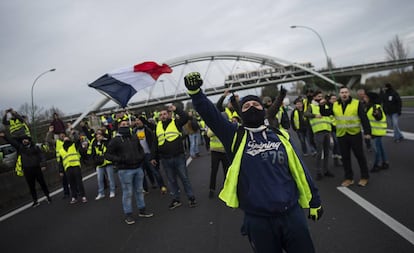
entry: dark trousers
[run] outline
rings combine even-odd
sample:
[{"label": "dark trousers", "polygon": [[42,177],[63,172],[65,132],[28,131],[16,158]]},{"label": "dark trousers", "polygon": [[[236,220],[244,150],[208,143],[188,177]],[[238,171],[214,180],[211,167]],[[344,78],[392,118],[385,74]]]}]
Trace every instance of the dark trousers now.
[{"label": "dark trousers", "polygon": [[216,188],[216,180],[219,167],[221,161],[224,175],[224,179],[226,177],[227,171],[230,165],[230,163],[226,155],[227,154],[223,152],[211,151],[211,165],[210,184],[210,190],[215,190]]},{"label": "dark trousers", "polygon": [[362,135],[363,134],[359,133],[355,135],[350,135],[346,134],[346,136],[338,137],[338,141],[342,156],[342,160],[345,174],[345,179],[353,180],[354,174],[352,169],[351,158],[351,149],[354,154],[360,167],[361,179],[368,179],[369,177],[367,162],[364,152],[363,147]]},{"label": "dark trousers", "polygon": [[85,197],[85,192],[83,182],[82,180],[81,169],[79,166],[74,166],[76,167],[71,167],[67,168],[66,172],[69,181],[72,198],[77,198],[78,196],[78,192],[81,197]]},{"label": "dark trousers", "polygon": [[257,253],[282,253],[283,251],[291,253],[311,253],[315,252],[312,240],[308,228],[307,222],[303,211],[297,204],[285,213],[270,217],[245,214],[243,227],[242,228],[242,234],[248,236],[253,251]]},{"label": "dark trousers", "polygon": [[328,171],[328,167],[330,143],[330,132],[326,131],[321,131],[314,134],[314,138],[316,146],[317,153],[316,158],[316,169],[318,174],[322,174],[327,172]]},{"label": "dark trousers", "polygon": [[24,168],[24,175],[34,202],[37,202],[37,198],[38,200],[35,184],[36,180],[37,181],[41,187],[43,192],[45,196],[49,196],[49,191],[42,172],[40,167],[32,167],[30,168]]}]

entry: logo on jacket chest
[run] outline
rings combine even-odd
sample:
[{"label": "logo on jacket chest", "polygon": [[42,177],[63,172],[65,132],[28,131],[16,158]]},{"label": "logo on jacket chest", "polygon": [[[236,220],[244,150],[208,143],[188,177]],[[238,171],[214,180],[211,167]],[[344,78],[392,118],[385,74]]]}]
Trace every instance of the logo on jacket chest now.
[{"label": "logo on jacket chest", "polygon": [[270,142],[272,141],[258,143],[254,141],[249,141],[247,144],[247,148],[246,153],[252,156],[255,156],[262,153],[272,150],[279,150],[279,148],[281,144],[281,142]]}]

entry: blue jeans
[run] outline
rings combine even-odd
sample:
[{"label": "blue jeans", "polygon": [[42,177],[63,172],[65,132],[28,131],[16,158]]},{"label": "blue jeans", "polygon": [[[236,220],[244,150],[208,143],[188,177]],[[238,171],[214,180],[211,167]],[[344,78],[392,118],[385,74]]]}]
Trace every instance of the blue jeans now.
[{"label": "blue jeans", "polygon": [[245,214],[244,221],[242,228],[242,234],[247,235],[254,252],[275,253],[282,253],[282,249],[290,253],[310,253],[315,252],[312,240],[308,228],[307,222],[303,211],[297,204],[285,213],[274,216],[267,217],[263,216],[257,216]]},{"label": "blue jeans", "polygon": [[122,188],[122,199],[123,209],[125,214],[130,214],[133,212],[132,207],[132,197],[135,191],[136,204],[138,208],[141,209],[145,208],[144,196],[143,191],[143,185],[144,173],[141,167],[134,169],[119,170],[118,173]]},{"label": "blue jeans", "polygon": [[195,157],[198,152],[199,154],[199,144],[198,139],[199,141],[199,134],[197,133],[193,133],[195,134],[189,134],[190,148],[190,155],[193,157]]},{"label": "blue jeans", "polygon": [[184,187],[186,194],[189,199],[194,197],[192,187],[188,175],[187,167],[186,166],[186,162],[184,154],[183,154],[170,158],[162,158],[161,163],[167,175],[169,184],[169,188],[175,200],[180,200],[180,190],[177,179],[177,175],[179,177]]},{"label": "blue jeans", "polygon": [[384,162],[382,163],[387,162],[387,159],[385,151],[383,145],[382,141],[382,137],[375,137],[374,140],[375,145],[374,146],[375,156],[374,165],[378,165],[377,166],[381,165],[380,162],[380,161]]},{"label": "blue jeans", "polygon": [[400,129],[399,128],[398,119],[399,115],[396,113],[394,113],[390,115],[386,115],[387,117],[387,121],[389,125],[393,128],[394,134],[394,140],[398,140],[404,138],[402,134]]},{"label": "blue jeans", "polygon": [[115,193],[115,183],[113,165],[111,164],[109,164],[103,167],[97,167],[96,169],[97,173],[98,187],[98,194],[100,194],[104,195],[104,176],[106,170],[109,182],[110,190],[111,193]]}]

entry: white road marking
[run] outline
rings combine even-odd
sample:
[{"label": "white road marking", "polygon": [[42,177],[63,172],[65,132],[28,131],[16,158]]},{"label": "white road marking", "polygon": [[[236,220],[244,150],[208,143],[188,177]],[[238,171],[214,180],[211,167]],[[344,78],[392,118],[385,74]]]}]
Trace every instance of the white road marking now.
[{"label": "white road marking", "polygon": [[[23,211],[29,208],[31,208],[32,204],[32,202],[21,207],[6,214],[0,217],[0,222],[1,222]],[[94,176],[96,176],[97,173],[95,172],[83,177],[83,181],[85,181]],[[50,193],[51,198],[52,197],[63,191],[63,188],[58,188],[60,189],[53,191],[55,192]],[[45,196],[38,199],[38,201],[39,203],[47,199],[46,198]]]},{"label": "white road marking", "polygon": [[389,227],[401,236],[414,245],[414,232],[409,229],[405,226],[381,210],[364,199],[348,188],[340,186],[336,188],[348,197],[366,210],[379,220]]}]

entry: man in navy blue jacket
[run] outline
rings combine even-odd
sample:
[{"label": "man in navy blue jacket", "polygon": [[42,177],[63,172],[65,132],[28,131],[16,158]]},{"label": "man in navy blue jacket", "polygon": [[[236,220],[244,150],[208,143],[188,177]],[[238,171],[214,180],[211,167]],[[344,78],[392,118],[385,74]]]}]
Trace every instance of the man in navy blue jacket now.
[{"label": "man in navy blue jacket", "polygon": [[309,219],[318,220],[323,212],[318,192],[304,164],[298,157],[289,140],[287,132],[271,131],[264,125],[265,113],[260,97],[250,95],[243,98],[240,103],[243,123],[241,127],[226,120],[201,90],[202,80],[198,72],[188,73],[184,80],[194,107],[206,123],[219,138],[223,144],[232,163],[227,174],[225,185],[219,196],[229,206],[235,208],[240,207],[245,213],[244,223],[242,229],[243,234],[248,236],[251,246],[255,252],[282,252],[282,248],[287,252],[315,252],[305,217],[301,208],[309,208]]}]

